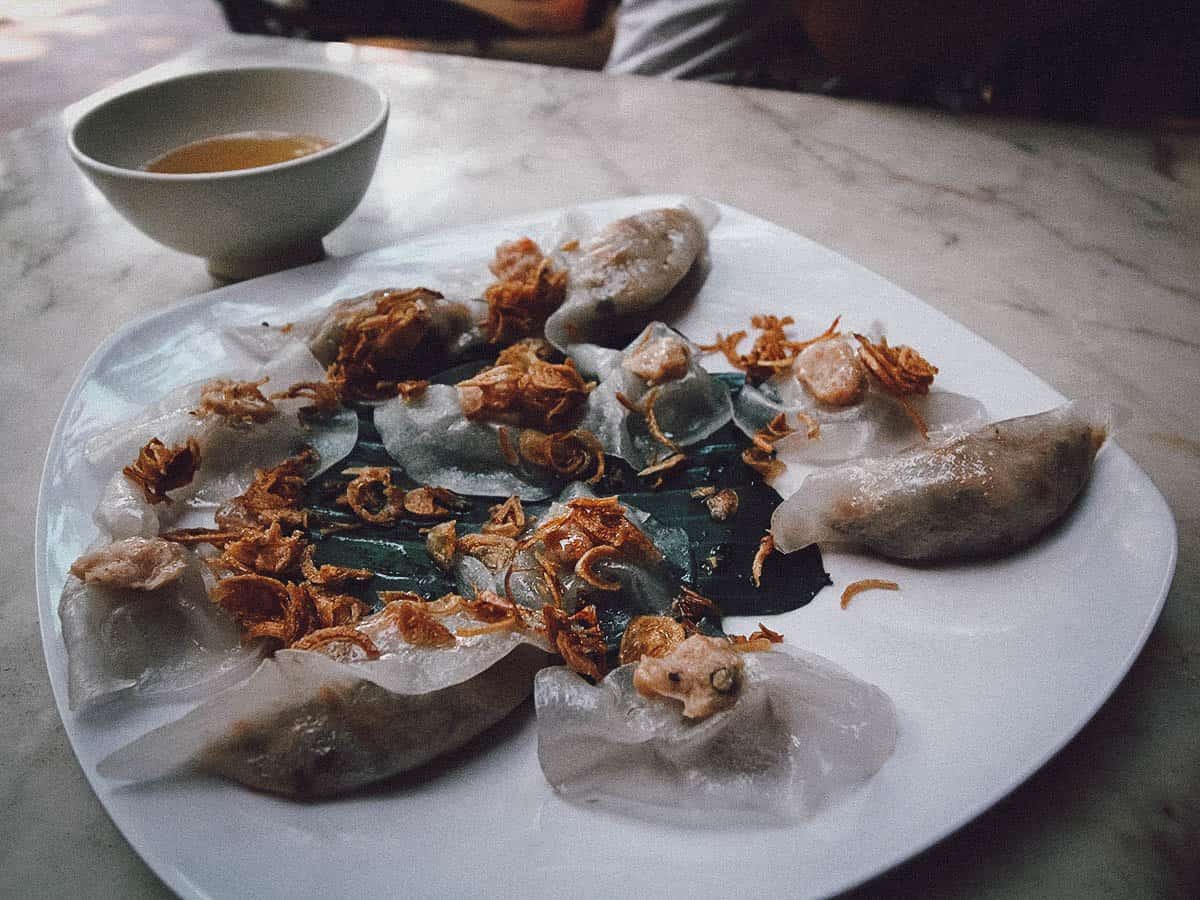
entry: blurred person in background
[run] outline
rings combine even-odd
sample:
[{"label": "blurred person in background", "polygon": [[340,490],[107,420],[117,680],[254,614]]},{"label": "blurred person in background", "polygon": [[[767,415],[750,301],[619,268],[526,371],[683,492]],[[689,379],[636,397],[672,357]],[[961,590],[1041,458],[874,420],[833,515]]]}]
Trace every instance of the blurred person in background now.
[{"label": "blurred person in background", "polygon": [[1113,0],[915,0],[622,0],[606,70],[933,104],[959,111],[986,109],[1124,125],[1200,116],[1200,4],[1191,0],[1117,2]]},{"label": "blurred person in background", "polygon": [[589,0],[352,0],[218,0],[232,31],[267,34],[318,40],[341,40],[358,36],[395,36],[427,40],[482,39],[525,33],[560,34],[577,32],[591,26],[607,4]]}]

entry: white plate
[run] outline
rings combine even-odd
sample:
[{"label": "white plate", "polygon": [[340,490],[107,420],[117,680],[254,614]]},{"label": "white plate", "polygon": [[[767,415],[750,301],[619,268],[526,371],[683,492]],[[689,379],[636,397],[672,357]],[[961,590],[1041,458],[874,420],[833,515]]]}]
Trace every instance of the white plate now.
[{"label": "white plate", "polygon": [[[38,509],[36,562],[39,610],[49,671],[66,730],[93,788],[129,842],[168,885],[183,896],[456,896],[726,896],[732,878],[769,894],[824,895],[849,888],[931,845],[1003,797],[1064,745],[1109,696],[1140,650],[1160,610],[1175,567],[1175,521],[1149,478],[1114,444],[1103,450],[1088,489],[1065,523],[1030,550],[1003,560],[916,570],[846,553],[825,556],[834,583],[805,608],[768,621],[773,628],[886,690],[898,709],[899,739],[895,754],[860,792],[805,824],[789,828],[684,829],[563,802],[547,787],[537,766],[533,717],[527,707],[486,737],[490,743],[388,787],[335,802],[299,805],[198,775],[120,789],[95,775],[96,762],[110,750],[187,708],[182,706],[122,707],[80,718],[66,709],[65,652],[55,609],[69,563],[95,534],[89,519],[100,485],[70,475],[71,448],[80,438],[180,384],[221,368],[214,329],[235,322],[284,322],[341,297],[385,285],[477,290],[487,281],[486,263],[497,243],[523,233],[550,237],[560,214],[551,212],[502,223],[443,232],[353,258],[333,260],[211,292],[125,327],[93,354],[67,399],[49,450]],[[939,386],[980,398],[993,419],[1040,411],[1061,402],[1058,393],[994,347],[877,275],[798,235],[724,206],[711,238],[712,268],[701,294],[674,322],[696,340],[744,326],[755,312],[792,313],[822,327],[837,314],[859,330],[879,319],[896,342],[910,342],[940,366]],[[641,196],[584,206],[598,222],[677,199]],[[896,579],[900,593],[867,593],[840,610],[840,587],[863,576]]]}]

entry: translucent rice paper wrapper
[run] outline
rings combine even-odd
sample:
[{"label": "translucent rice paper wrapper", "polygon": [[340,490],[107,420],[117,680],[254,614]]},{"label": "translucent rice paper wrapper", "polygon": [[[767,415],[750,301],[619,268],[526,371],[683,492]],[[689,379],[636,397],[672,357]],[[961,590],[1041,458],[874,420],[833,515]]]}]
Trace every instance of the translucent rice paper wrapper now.
[{"label": "translucent rice paper wrapper", "polygon": [[[540,638],[511,632],[496,632],[458,640],[454,648],[425,648],[406,645],[386,616],[379,614],[358,625],[384,654],[377,660],[339,661],[314,651],[286,650],[263,662],[250,679],[203,702],[185,717],[152,731],[101,761],[98,770],[103,776],[130,782],[158,778],[184,768],[200,768],[266,791],[297,797],[324,797],[338,795],[420,765],[464,744],[509,714],[529,695],[535,673],[552,658]],[[476,622],[457,616],[442,620],[451,629]]]},{"label": "translucent rice paper wrapper", "polygon": [[1093,404],[1069,403],[1043,413],[998,422],[963,436],[912,449],[891,457],[850,462],[815,471],[773,512],[771,529],[777,548],[786,553],[811,545],[856,547],[894,559],[919,562],[1002,555],[1028,544],[1063,515],[1087,482],[1096,455],[1109,429],[1107,412]]},{"label": "translucent rice paper wrapper", "polygon": [[[431,329],[435,344],[445,348],[447,359],[452,360],[485,343],[486,339],[482,325],[487,316],[487,304],[478,299],[444,297],[427,301],[432,320]],[[347,321],[361,310],[373,308],[379,296],[388,290],[374,290],[355,297],[339,300],[321,315],[296,323],[292,333],[307,342],[310,350],[322,365],[327,366],[336,359]]]},{"label": "translucent rice paper wrapper", "polygon": [[[552,497],[561,482],[553,473],[521,464],[513,465],[503,452],[497,424],[469,420],[462,412],[458,390],[453,385],[431,384],[420,397],[409,400],[397,397],[374,409],[374,421],[386,449],[414,480],[469,495],[506,497],[516,495],[527,502]],[[518,430],[509,427],[514,448]]]},{"label": "translucent rice paper wrapper", "polygon": [[[662,322],[653,322],[620,353],[609,357],[603,379],[590,396],[580,427],[595,433],[609,453],[620,457],[639,470],[664,454],[666,448],[651,436],[645,417],[631,412],[617,399],[618,392],[640,406],[652,391],[656,391],[654,411],[659,426],[666,436],[683,448],[705,440],[733,418],[733,406],[727,385],[707,372],[698,362],[702,352],[681,334]],[[678,340],[688,349],[688,366],[685,375],[653,388],[627,368],[631,355],[647,341],[661,339]]]},{"label": "translucent rice paper wrapper", "polygon": [[745,675],[739,699],[732,707],[700,721],[685,720],[679,702],[641,696],[633,686],[634,665],[620,666],[595,687],[565,667],[543,669],[535,681],[539,762],[548,781],[562,795],[576,801],[606,801],[624,809],[641,810],[687,820],[689,812],[722,815],[737,810],[781,821],[805,819],[864,783],[886,762],[896,746],[896,720],[892,702],[882,691],[818,656],[793,648],[745,654]]},{"label": "translucent rice paper wrapper", "polygon": [[[508,428],[511,446],[515,448],[519,429],[468,419],[462,412],[458,389],[448,384],[432,384],[416,399],[393,398],[374,410],[374,421],[386,449],[412,479],[468,495],[483,496],[517,496],[528,502],[552,497],[563,481],[556,474],[520,462],[513,464],[501,448],[500,427]],[[622,362],[647,337],[671,336],[687,343],[685,338],[662,323],[653,323],[623,351],[611,351],[604,380],[590,394],[577,427],[594,433],[608,454],[624,459],[639,470],[664,453],[664,447],[651,436],[644,417],[631,412],[615,398],[619,391],[636,403],[644,400],[650,389],[643,380],[625,369]],[[690,355],[686,375],[659,386],[655,410],[661,429],[682,447],[700,442],[725,425],[733,415],[728,387],[698,365],[699,351],[689,343]]]},{"label": "translucent rice paper wrapper", "polygon": [[546,321],[545,334],[548,340],[573,359],[586,377],[596,377],[606,356],[604,347],[617,345],[644,325],[701,259],[701,265],[695,268],[697,282],[703,279],[702,255],[707,243],[707,234],[719,218],[719,211],[708,201],[690,200],[676,208],[650,210],[614,221],[593,232],[584,221],[573,222],[578,249],[556,253],[556,261],[568,270],[567,296],[562,306]]},{"label": "translucent rice paper wrapper", "polygon": [[[256,469],[274,466],[307,444],[320,454],[318,473],[350,453],[358,437],[357,414],[344,408],[328,421],[307,425],[298,413],[310,400],[275,401],[279,412],[265,423],[234,427],[215,415],[201,420],[190,413],[199,403],[201,382],[180,387],[130,420],[93,435],[82,447],[82,463],[109,475],[93,516],[100,535],[93,548],[130,536],[152,537],[173,525],[211,525],[213,509],[248,488]],[[151,592],[100,587],[69,578],[60,599],[59,612],[68,655],[69,701],[73,709],[89,708],[122,696],[179,700],[207,695],[249,675],[262,654],[259,645],[244,646],[234,619],[209,601],[203,577],[194,561],[184,578]],[[221,337],[228,356],[241,364],[222,377],[245,381],[269,377],[263,392],[281,391],[300,381],[322,381],[325,372],[303,343],[269,328],[224,332]],[[201,447],[201,465],[190,484],[171,492],[172,503],[149,504],[140,488],[121,473],[155,436],[171,447],[195,438]]]},{"label": "translucent rice paper wrapper", "polygon": [[[312,402],[304,398],[275,401],[278,413],[263,424],[233,425],[216,415],[201,419],[190,413],[199,403],[201,386],[210,379],[179,387],[129,420],[93,435],[83,447],[84,460],[96,470],[113,475],[104,489],[94,517],[102,533],[114,539],[136,535],[153,536],[162,528],[176,524],[189,510],[214,508],[247,489],[257,469],[272,467],[308,445],[319,453],[319,464],[309,476],[313,478],[351,453],[358,438],[358,417],[352,409],[342,408],[326,421],[306,423],[298,411]],[[233,370],[212,376],[241,381],[270,378],[261,389],[264,394],[285,390],[298,382],[324,380],[324,370],[302,341],[271,328],[225,331],[221,337],[230,356],[242,363]],[[132,463],[145,443],[156,437],[169,447],[195,437],[201,448],[201,465],[190,484],[171,492],[172,504],[147,504],[140,490],[122,474],[122,468]]]},{"label": "translucent rice paper wrapper", "polygon": [[210,602],[194,555],[183,577],[156,590],[144,591],[97,586],[69,577],[60,601],[59,614],[68,655],[68,696],[71,710],[87,710],[126,695],[150,699],[184,700],[208,694],[249,676],[262,654],[259,644],[242,646],[238,625],[222,610]]},{"label": "translucent rice paper wrapper", "polygon": [[[924,442],[916,425],[897,400],[872,384],[862,401],[850,407],[830,407],[815,401],[790,370],[757,386],[746,384],[734,399],[734,421],[747,436],[752,436],[780,413],[786,414],[789,425],[798,430],[774,443],[778,459],[788,464],[824,466],[854,459],[887,457]],[[927,423],[931,440],[942,440],[961,435],[982,425],[986,422],[984,406],[972,397],[934,388],[926,394],[906,398]],[[809,417],[820,425],[820,435],[810,439],[807,435],[807,424],[799,414]]]},{"label": "translucent rice paper wrapper", "polygon": [[[681,581],[691,581],[693,572],[688,534],[683,529],[662,524],[644,511],[629,504],[621,504],[625,516],[639,528],[662,553],[663,559],[656,561],[603,561],[596,566],[602,576],[620,583],[622,589],[608,598],[597,598],[594,590],[569,567],[557,573],[561,591],[560,606],[572,612],[578,607],[581,593],[589,593],[602,615],[606,611],[628,615],[669,614]],[[460,591],[471,593],[480,588],[491,589],[502,595],[509,593],[514,601],[529,608],[539,610],[550,601],[542,589],[542,569],[532,549],[518,550],[509,568],[493,574],[478,560],[465,555],[456,561],[454,569]],[[569,512],[567,502],[579,498],[593,498],[597,496],[585,483],[570,484],[540,519],[545,523]],[[609,599],[613,605],[604,607],[602,599]]]}]

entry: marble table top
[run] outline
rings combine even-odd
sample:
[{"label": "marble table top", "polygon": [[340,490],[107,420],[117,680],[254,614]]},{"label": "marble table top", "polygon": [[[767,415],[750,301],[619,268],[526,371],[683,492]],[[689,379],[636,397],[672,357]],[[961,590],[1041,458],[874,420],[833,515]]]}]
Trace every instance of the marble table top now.
[{"label": "marble table top", "polygon": [[[1200,139],[980,118],[810,96],[591,74],[460,58],[232,36],[150,72],[254,61],[293,61],[350,68],[383,85],[392,98],[392,116],[377,176],[359,210],[325,242],[332,256],[372,249],[422,231],[620,195],[673,192],[707,195],[807,235],[894,281],[997,345],[1068,396],[1106,395],[1132,410],[1120,442],[1165,493],[1179,524],[1179,564],[1161,619],[1129,675],[1085,730],[1011,797],[939,845],[863,888],[862,896],[1200,896],[1200,433]],[[81,364],[105,335],[132,318],[212,287],[202,261],[160,247],[125,223],[77,173],[65,152],[67,111],[0,139],[0,443],[0,533],[5,589],[0,609],[0,895],[149,897],[169,894],[111,824],[71,754],[52,698],[38,638],[33,580],[33,513],[41,464],[56,415]]]}]

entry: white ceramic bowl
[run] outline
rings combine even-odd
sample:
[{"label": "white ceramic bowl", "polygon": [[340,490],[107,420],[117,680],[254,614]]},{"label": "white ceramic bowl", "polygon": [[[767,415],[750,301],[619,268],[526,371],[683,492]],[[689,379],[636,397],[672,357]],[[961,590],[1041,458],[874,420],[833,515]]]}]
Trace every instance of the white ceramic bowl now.
[{"label": "white ceramic bowl", "polygon": [[[127,220],[161,244],[207,259],[210,272],[223,279],[244,278],[321,258],[321,238],[346,219],[359,203],[374,173],[389,113],[385,93],[364,81],[329,70],[297,67],[246,67],[186,74],[126,92],[91,109],[76,122],[69,135],[70,154],[86,175]],[[180,145],[212,136],[249,131],[277,131],[318,136],[334,143],[331,147],[298,159],[256,168],[203,174],[162,174],[143,171],[145,163]]]}]

